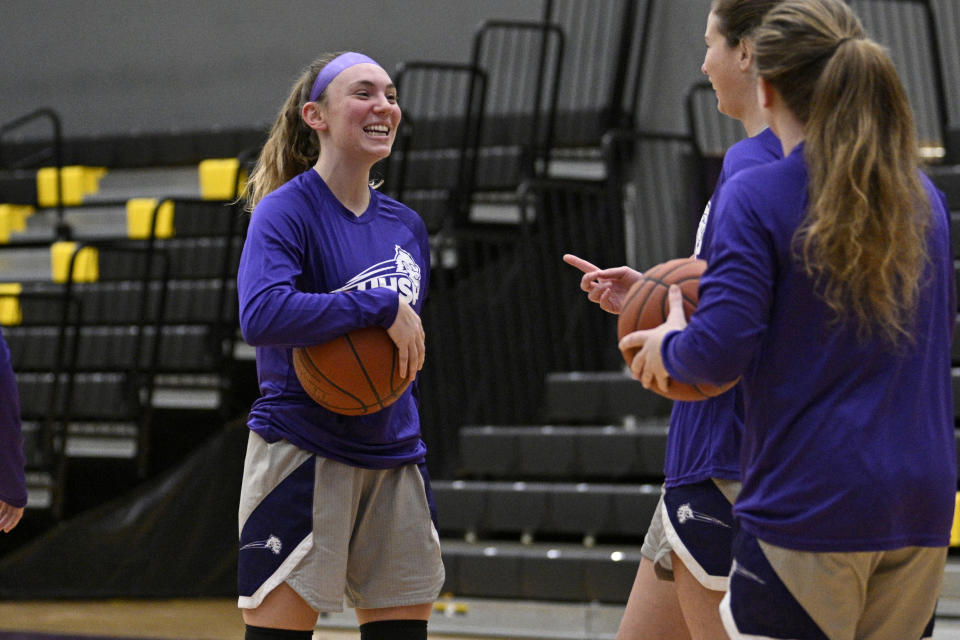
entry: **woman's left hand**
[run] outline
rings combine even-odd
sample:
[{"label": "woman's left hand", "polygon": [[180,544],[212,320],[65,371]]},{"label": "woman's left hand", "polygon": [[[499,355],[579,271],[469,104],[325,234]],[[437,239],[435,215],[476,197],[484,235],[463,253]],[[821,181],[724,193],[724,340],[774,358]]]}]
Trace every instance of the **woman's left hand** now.
[{"label": "woman's left hand", "polygon": [[22,516],[24,511],[24,507],[14,507],[0,499],[0,531],[8,533],[16,527]]},{"label": "woman's left hand", "polygon": [[423,366],[425,359],[425,334],[420,317],[404,299],[400,298],[398,304],[398,311],[395,320],[387,330],[389,336],[394,342],[398,350],[398,365],[401,378],[413,377]]},{"label": "woman's left hand", "polygon": [[661,390],[667,390],[669,383],[669,376],[663,364],[661,353],[661,347],[664,337],[670,332],[684,329],[687,325],[683,307],[682,293],[678,285],[671,285],[668,292],[669,311],[666,321],[659,326],[651,329],[632,332],[623,337],[618,345],[625,358],[630,359],[630,369],[633,378],[641,382],[644,388],[649,389],[654,381]]}]

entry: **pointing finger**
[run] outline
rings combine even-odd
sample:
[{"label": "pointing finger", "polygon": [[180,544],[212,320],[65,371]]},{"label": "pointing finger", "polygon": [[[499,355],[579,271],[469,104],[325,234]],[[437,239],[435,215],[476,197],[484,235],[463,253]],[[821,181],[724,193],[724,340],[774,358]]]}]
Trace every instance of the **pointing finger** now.
[{"label": "pointing finger", "polygon": [[600,270],[598,267],[587,261],[572,254],[566,254],[562,257],[564,262],[586,273],[595,272]]}]

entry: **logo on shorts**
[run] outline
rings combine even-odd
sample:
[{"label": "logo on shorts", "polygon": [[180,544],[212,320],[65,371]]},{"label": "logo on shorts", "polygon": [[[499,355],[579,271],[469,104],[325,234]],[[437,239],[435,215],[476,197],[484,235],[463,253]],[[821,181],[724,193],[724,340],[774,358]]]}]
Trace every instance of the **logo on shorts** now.
[{"label": "logo on shorts", "polygon": [[730,525],[710,515],[694,511],[688,502],[680,506],[677,510],[677,517],[680,524],[684,524],[689,520],[717,525],[723,527],[730,528]]},{"label": "logo on shorts", "polygon": [[268,549],[275,555],[280,555],[282,548],[282,542],[276,535],[271,535],[265,540],[252,542],[243,546],[240,550],[257,549]]},{"label": "logo on shorts", "polygon": [[760,577],[739,565],[735,559],[732,559],[731,574],[739,574],[762,585],[767,584]]}]

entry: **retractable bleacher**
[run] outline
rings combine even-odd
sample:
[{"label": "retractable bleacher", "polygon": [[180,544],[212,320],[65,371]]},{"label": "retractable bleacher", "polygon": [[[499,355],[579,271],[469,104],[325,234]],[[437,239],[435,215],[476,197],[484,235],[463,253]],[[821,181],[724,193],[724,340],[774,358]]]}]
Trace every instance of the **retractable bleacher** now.
[{"label": "retractable bleacher", "polygon": [[[17,169],[5,172],[0,200],[16,200],[0,206],[0,297],[0,316],[11,351],[21,396],[28,460],[29,508],[47,512],[56,520],[127,488],[159,468],[157,449],[177,449],[177,442],[197,442],[198,435],[170,428],[171,419],[157,420],[158,411],[199,410],[210,411],[208,434],[231,412],[231,380],[236,328],[234,277],[245,220],[234,202],[242,172],[237,157],[226,159],[228,176],[214,176],[213,183],[220,193],[210,193],[207,162],[174,166],[105,168],[82,165],[62,166],[64,142],[54,139],[52,154],[39,143],[7,144],[2,157]],[[14,156],[25,148],[40,166],[29,170]],[[98,477],[105,486],[93,491],[83,480]],[[30,118],[46,117],[50,110],[40,110]]]}]

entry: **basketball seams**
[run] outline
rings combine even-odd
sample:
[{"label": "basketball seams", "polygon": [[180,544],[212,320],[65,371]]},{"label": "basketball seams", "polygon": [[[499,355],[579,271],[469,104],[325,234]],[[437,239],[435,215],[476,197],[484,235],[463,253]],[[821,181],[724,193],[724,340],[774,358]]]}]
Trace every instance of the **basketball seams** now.
[{"label": "basketball seams", "polygon": [[[632,324],[634,331],[638,329],[643,315],[641,311],[645,308],[651,297],[656,289],[655,281],[645,279],[639,288],[640,291],[645,291],[645,295],[640,303],[638,308],[641,312],[637,313]],[[645,285],[649,284],[653,285],[648,287]]]},{"label": "basketball seams", "polygon": [[[341,412],[366,412],[370,406],[359,397],[350,392],[337,383],[322,371],[313,360],[306,349],[295,349],[293,354],[295,365],[298,363],[303,367],[314,374],[311,378],[318,377],[327,383],[331,387],[345,396],[355,401],[358,407],[342,407],[329,403],[331,407],[335,407]],[[315,389],[320,389],[320,384],[310,384]],[[304,387],[302,379],[300,384]]]},{"label": "basketball seams", "polygon": [[[654,266],[644,274],[642,279],[632,287],[622,305],[618,329],[618,337],[643,328],[651,328],[666,321],[669,311],[669,298],[667,294],[671,285],[676,283],[681,289],[685,314],[689,317],[696,310],[698,301],[697,288],[687,292],[691,285],[698,287],[700,278],[706,266],[705,261],[695,258],[679,258]],[[682,401],[698,401],[713,397],[732,388],[735,382],[723,385],[701,384],[687,384],[674,381],[665,391],[655,385],[651,390],[670,399]],[[629,354],[625,354],[624,359],[630,364]]]},{"label": "basketball seams", "polygon": [[[660,280],[654,280],[655,286],[660,286],[666,288],[668,293],[671,284],[675,284],[681,288],[682,299],[684,304],[684,310],[686,314],[687,306],[692,307],[690,314],[697,309],[697,300],[695,300],[684,291],[683,285],[692,281],[699,282],[699,277],[692,276],[670,283]],[[665,322],[669,314],[669,296],[665,293],[662,297],[660,303],[660,307],[662,322]]]},{"label": "basketball seams", "polygon": [[[676,262],[661,275],[658,268],[653,270],[653,275],[647,278],[657,286],[662,286],[668,290],[672,283],[677,285],[681,288],[683,300],[685,304],[689,304],[695,310],[697,305],[697,301],[690,297],[683,289],[683,284],[692,281],[699,281],[700,273],[692,276],[683,277],[672,282],[667,282],[667,277],[671,274],[679,270],[698,265],[695,259],[677,259],[660,266],[667,267],[672,262]],[[665,293],[660,303],[661,316],[664,322],[665,322],[669,312],[669,298]],[[686,312],[686,305],[684,309]]]},{"label": "basketball seams", "polygon": [[346,335],[340,337],[346,341],[346,342],[360,371],[361,371],[369,386],[377,403],[383,408],[384,407],[383,400],[378,392],[375,384],[365,366],[362,359],[358,353],[355,345],[349,334]]},{"label": "basketball seams", "polygon": [[339,336],[323,344],[293,349],[293,363],[298,379],[309,396],[321,406],[340,414],[353,416],[366,415],[385,409],[400,399],[413,380],[401,379],[398,374],[398,351],[386,331],[379,327],[365,327]]},{"label": "basketball seams", "polygon": [[405,388],[402,381],[406,379],[397,377],[401,382],[400,387],[395,386],[395,374],[396,376],[399,365],[399,353],[397,349],[395,349],[392,354],[389,383],[390,387],[390,398],[394,398],[399,396],[398,392],[398,388],[401,389]]},{"label": "basketball seams", "polygon": [[[666,282],[667,277],[679,270],[691,267],[698,268],[700,260],[691,258],[680,258],[658,265],[644,273],[640,285],[623,303],[622,310],[627,309],[637,295],[645,294],[637,308],[643,310],[658,286],[669,290],[670,283]],[[692,281],[699,281],[699,274],[680,278],[674,283],[681,287],[682,295],[686,310],[686,304],[696,309],[696,301],[683,290],[683,284]],[[668,314],[668,297],[664,294],[661,301],[661,318],[664,322]],[[640,328],[643,314],[638,312],[631,322],[633,332]]]}]

